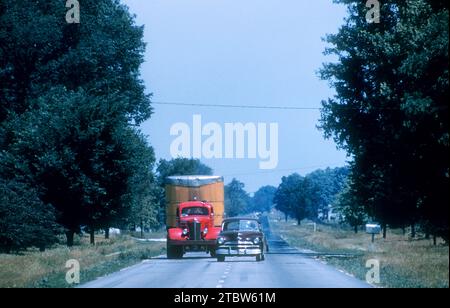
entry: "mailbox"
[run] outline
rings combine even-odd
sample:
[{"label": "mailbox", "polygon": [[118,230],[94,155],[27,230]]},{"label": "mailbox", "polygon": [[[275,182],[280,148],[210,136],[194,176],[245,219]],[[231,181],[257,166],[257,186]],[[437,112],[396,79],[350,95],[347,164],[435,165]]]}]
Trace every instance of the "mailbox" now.
[{"label": "mailbox", "polygon": [[379,234],[381,231],[381,226],[378,224],[366,224],[366,233],[371,234]]}]

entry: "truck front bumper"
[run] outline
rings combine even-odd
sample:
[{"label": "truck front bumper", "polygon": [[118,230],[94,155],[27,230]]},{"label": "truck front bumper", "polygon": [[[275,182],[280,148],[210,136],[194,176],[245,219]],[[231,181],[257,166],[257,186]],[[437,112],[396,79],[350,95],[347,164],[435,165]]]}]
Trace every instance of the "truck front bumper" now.
[{"label": "truck front bumper", "polygon": [[215,246],[216,244],[216,240],[170,240],[170,238],[167,242],[168,244],[176,246]]}]

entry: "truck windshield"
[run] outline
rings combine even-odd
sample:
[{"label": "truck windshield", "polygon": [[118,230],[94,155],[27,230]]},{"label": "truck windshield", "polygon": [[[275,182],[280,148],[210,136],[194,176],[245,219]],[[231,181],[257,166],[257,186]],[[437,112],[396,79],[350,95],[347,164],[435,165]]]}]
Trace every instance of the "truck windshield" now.
[{"label": "truck windshield", "polygon": [[204,207],[187,207],[182,209],[181,216],[184,217],[194,215],[200,215],[204,216],[209,214],[208,212],[208,208]]},{"label": "truck windshield", "polygon": [[237,220],[235,221],[231,221],[224,224],[223,229],[225,231],[257,231],[259,230],[257,221],[251,220]]}]

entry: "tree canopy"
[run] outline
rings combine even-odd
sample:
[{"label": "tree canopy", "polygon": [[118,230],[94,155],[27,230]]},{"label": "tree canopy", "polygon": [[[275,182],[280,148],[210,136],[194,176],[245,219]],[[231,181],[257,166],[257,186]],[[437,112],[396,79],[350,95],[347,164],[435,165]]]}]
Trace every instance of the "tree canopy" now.
[{"label": "tree canopy", "polygon": [[[139,76],[139,68],[142,62],[145,45],[142,40],[143,28],[136,25],[127,8],[116,0],[86,0],[82,6],[82,23],[70,24],[65,21],[66,7],[57,1],[38,2],[5,0],[0,3],[0,174],[8,196],[2,205],[6,210],[15,206],[12,202],[17,199],[16,192],[28,186],[31,192],[18,199],[18,206],[28,206],[27,212],[42,216],[42,223],[37,224],[31,215],[23,216],[22,225],[31,228],[35,226],[50,236],[53,232],[55,223],[61,225],[67,233],[67,242],[71,246],[74,232],[79,232],[81,224],[89,227],[92,242],[94,231],[120,222],[118,218],[129,215],[136,200],[149,199],[143,196],[139,197],[136,189],[131,185],[138,175],[150,181],[154,160],[153,151],[135,126],[151,116],[150,95],[145,93],[143,83]],[[38,242],[31,238],[23,240],[21,247],[25,248]],[[0,223],[8,225],[14,220],[8,216],[1,216]]]},{"label": "tree canopy", "polygon": [[339,61],[325,64],[321,71],[321,77],[329,81],[336,91],[336,95],[323,103],[321,125],[326,137],[331,137],[352,156],[350,190],[357,203],[363,205],[368,214],[382,223],[396,227],[417,223],[432,226],[432,232],[448,240],[449,169],[448,94],[448,1],[382,1],[379,24],[366,21],[367,9],[363,1],[338,0],[348,6],[348,16],[338,33],[327,36],[326,40],[331,46],[325,52],[336,56]]}]

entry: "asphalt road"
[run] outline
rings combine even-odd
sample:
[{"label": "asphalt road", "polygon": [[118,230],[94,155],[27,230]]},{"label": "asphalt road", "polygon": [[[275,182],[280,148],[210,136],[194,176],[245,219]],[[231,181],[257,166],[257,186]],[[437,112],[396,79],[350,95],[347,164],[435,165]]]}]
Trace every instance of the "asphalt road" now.
[{"label": "asphalt road", "polygon": [[80,286],[87,288],[329,288],[359,288],[370,287],[370,285],[346,274],[307,255],[289,246],[281,238],[272,235],[268,231],[270,254],[266,254],[266,261],[258,262],[252,257],[227,257],[226,262],[218,263],[215,258],[211,258],[205,253],[187,253],[183,259],[177,260],[169,260],[162,256],[147,260],[139,264],[85,284]]}]

